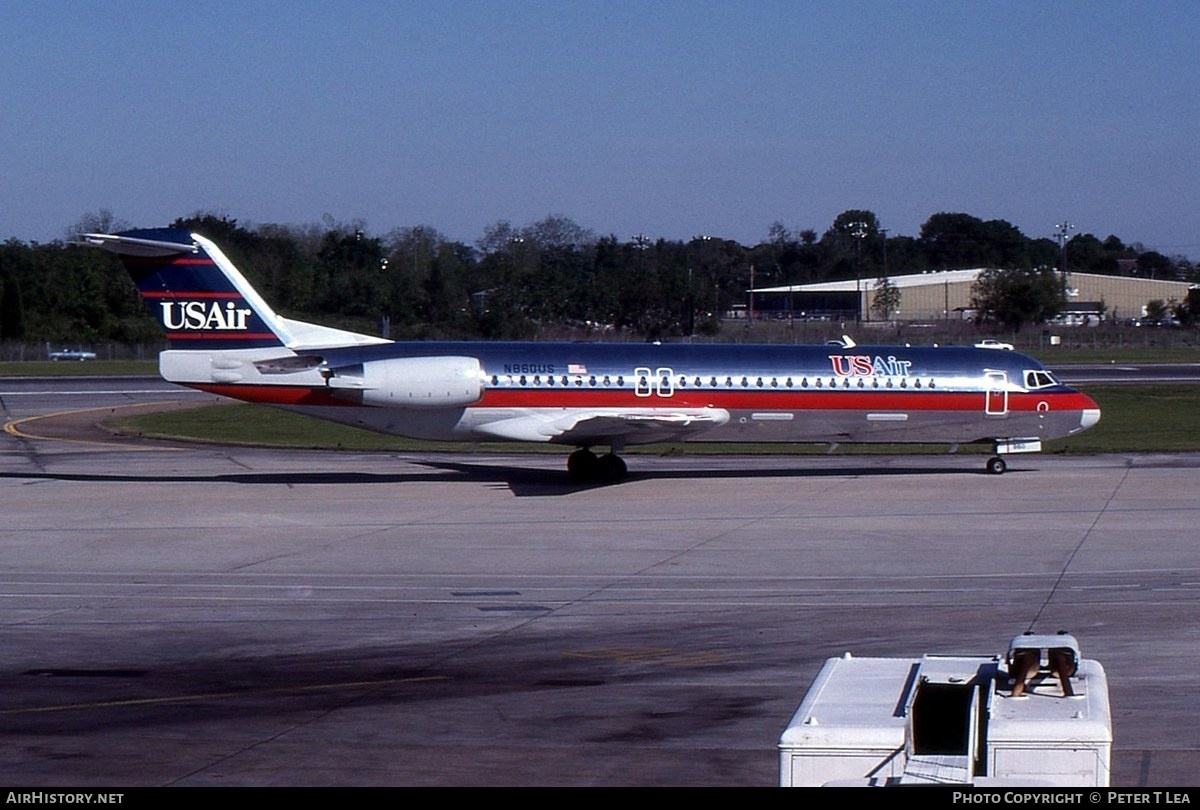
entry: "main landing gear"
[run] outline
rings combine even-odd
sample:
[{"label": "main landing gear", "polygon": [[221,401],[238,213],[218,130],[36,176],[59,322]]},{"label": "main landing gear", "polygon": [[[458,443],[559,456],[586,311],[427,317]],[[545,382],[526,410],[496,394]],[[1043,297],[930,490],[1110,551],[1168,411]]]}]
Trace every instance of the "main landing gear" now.
[{"label": "main landing gear", "polygon": [[567,464],[568,475],[574,483],[613,483],[623,480],[627,474],[626,464],[615,452],[599,456],[595,455],[590,448],[585,447],[575,451],[568,457]]}]

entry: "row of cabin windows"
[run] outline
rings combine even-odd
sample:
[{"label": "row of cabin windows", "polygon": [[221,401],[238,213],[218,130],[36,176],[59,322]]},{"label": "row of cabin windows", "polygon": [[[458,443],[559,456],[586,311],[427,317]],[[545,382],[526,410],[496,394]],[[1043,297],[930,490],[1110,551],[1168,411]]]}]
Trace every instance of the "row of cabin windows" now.
[{"label": "row of cabin windows", "polygon": [[[728,375],[722,380],[714,376],[705,381],[700,377],[694,377],[690,383],[687,377],[679,377],[674,380],[664,376],[657,381],[660,389],[715,388],[767,388],[776,389],[839,388],[908,389],[910,385],[908,378],[901,378],[897,384],[893,378],[884,378],[882,385],[879,378],[855,377],[853,384],[851,378],[815,378],[812,382],[805,376],[797,382],[792,377],[752,378],[744,376],[738,380]],[[491,383],[493,387],[513,385],[540,387],[611,387],[628,388],[625,376],[563,376],[556,378],[550,375],[491,375]],[[918,390],[936,388],[935,380],[930,377],[926,383],[918,379],[912,381],[911,387]],[[634,387],[639,390],[649,390],[651,384],[649,378],[643,377],[635,378]]]}]

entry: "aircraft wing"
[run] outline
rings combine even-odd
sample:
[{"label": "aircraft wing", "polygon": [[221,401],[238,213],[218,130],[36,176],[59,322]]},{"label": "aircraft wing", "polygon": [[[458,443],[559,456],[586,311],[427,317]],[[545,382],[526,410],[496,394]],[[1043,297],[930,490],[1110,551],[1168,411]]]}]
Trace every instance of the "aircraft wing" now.
[{"label": "aircraft wing", "polygon": [[476,426],[475,432],[499,439],[526,441],[550,441],[563,444],[609,443],[613,440],[626,440],[635,443],[676,440],[723,425],[730,419],[729,412],[723,409],[708,408],[684,409],[599,409],[591,411],[565,410],[559,414],[534,412]]}]

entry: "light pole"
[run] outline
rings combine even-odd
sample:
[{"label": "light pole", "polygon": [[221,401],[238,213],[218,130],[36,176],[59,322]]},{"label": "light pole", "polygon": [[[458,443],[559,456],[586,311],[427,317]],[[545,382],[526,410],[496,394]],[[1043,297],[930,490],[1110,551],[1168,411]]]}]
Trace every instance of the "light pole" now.
[{"label": "light pole", "polygon": [[1065,220],[1061,223],[1056,225],[1056,237],[1060,246],[1060,270],[1062,281],[1062,297],[1065,306],[1068,290],[1068,277],[1066,259],[1066,245],[1071,237],[1070,231],[1075,229],[1075,226]]},{"label": "light pole", "polygon": [[[892,305],[894,297],[891,287],[892,287],[888,273],[887,256],[887,236],[889,229],[879,227],[877,231],[882,237],[882,275],[876,282],[877,296],[881,291],[884,296],[884,320],[890,319],[892,314]],[[872,301],[872,307],[876,307],[876,302]]]},{"label": "light pole", "polygon": [[855,307],[856,323],[861,322],[862,306],[861,279],[861,251],[862,241],[868,234],[868,226],[865,221],[850,222],[848,227],[852,228],[850,235],[856,239],[856,300]]}]

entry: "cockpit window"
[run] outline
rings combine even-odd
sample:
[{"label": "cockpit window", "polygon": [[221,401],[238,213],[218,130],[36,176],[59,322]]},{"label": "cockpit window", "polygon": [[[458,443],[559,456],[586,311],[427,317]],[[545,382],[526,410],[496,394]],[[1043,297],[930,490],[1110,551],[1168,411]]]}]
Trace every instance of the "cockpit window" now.
[{"label": "cockpit window", "polygon": [[1027,370],[1025,373],[1025,387],[1030,390],[1038,389],[1055,386],[1059,384],[1050,372],[1045,370]]}]

